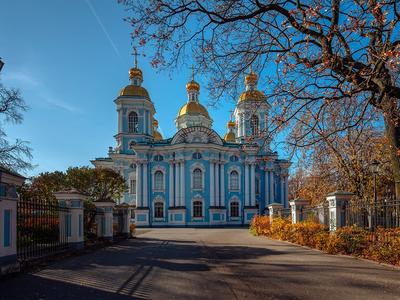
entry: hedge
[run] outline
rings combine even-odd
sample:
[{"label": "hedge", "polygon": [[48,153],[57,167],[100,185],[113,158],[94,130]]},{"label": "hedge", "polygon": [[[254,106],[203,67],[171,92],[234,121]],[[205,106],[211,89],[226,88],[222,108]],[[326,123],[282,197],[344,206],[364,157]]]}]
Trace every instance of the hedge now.
[{"label": "hedge", "polygon": [[321,250],[331,254],[344,254],[356,256],[394,265],[400,266],[400,228],[390,229],[379,228],[372,232],[356,227],[342,227],[331,233],[325,229],[323,225],[312,221],[306,221],[295,224],[292,224],[290,219],[275,218],[271,224],[268,216],[255,216],[252,221],[250,227],[250,232],[255,235],[260,236],[265,236],[274,239],[286,241]]}]

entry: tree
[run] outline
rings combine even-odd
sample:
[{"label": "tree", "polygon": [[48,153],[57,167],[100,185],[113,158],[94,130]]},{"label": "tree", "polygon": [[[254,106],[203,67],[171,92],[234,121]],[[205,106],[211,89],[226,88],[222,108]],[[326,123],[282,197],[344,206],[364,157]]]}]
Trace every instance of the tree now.
[{"label": "tree", "polygon": [[114,202],[120,199],[127,188],[123,177],[111,169],[82,167],[69,167],[66,172],[62,172],[58,171],[42,173],[31,179],[31,182],[23,187],[22,192],[23,196],[29,199],[36,199],[50,202],[55,201],[54,192],[66,189],[73,188],[88,196],[88,200],[92,202],[99,201],[112,201]]},{"label": "tree", "polygon": [[66,182],[67,186],[74,187],[79,191],[89,196],[90,201],[110,201],[115,202],[122,197],[127,188],[124,178],[121,175],[110,169],[104,168],[75,167],[73,168],[69,168],[66,172]]},{"label": "tree", "polygon": [[[294,148],[308,146],[318,141],[312,133],[322,120],[331,117],[330,113],[336,109],[344,110],[349,106],[355,108],[351,117],[333,130],[327,128],[322,135],[329,136],[352,127],[362,121],[367,110],[377,110],[384,122],[386,138],[389,147],[393,174],[396,185],[396,195],[400,200],[400,110],[399,106],[400,92],[399,74],[400,60],[400,42],[399,38],[400,4],[393,0],[355,0],[351,1],[281,0],[262,1],[258,0],[212,0],[205,2],[194,0],[167,0],[145,1],[118,0],[131,9],[133,15],[127,19],[133,27],[132,38],[138,46],[150,45],[153,50],[152,65],[174,68],[186,60],[188,48],[197,61],[197,70],[209,74],[211,94],[217,102],[224,94],[233,95],[243,72],[252,64],[259,72],[263,72],[264,83],[268,84],[267,96],[275,105],[273,121],[276,131],[302,124],[301,134],[296,133],[287,137]],[[271,71],[272,63],[276,64],[276,72]]]},{"label": "tree", "polygon": [[[23,141],[18,139],[12,144],[6,139],[7,135],[0,126],[0,164],[11,170],[16,171],[31,169],[33,165],[28,161],[32,158],[31,149],[26,141]],[[0,115],[1,121],[18,124],[22,122],[23,118],[23,113],[28,109],[18,90],[5,88],[0,82]]]}]

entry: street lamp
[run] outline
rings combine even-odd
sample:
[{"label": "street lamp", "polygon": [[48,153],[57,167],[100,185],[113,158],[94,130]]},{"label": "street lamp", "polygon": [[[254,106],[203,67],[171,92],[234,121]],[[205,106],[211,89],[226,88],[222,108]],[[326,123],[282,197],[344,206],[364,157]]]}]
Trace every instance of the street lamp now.
[{"label": "street lamp", "polygon": [[371,163],[371,170],[374,175],[374,202],[376,206],[377,200],[377,190],[376,181],[376,177],[379,171],[379,165],[380,165],[379,161],[378,161],[374,159]]}]

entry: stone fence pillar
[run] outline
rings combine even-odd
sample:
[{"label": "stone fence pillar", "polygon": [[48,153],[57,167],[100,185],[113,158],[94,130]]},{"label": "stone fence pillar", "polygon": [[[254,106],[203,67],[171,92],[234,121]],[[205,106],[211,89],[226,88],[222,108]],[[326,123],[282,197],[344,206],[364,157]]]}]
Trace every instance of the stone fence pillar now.
[{"label": "stone fence pillar", "polygon": [[329,205],[329,227],[330,231],[336,231],[336,229],[345,226],[346,222],[345,217],[346,217],[345,213],[345,208],[347,204],[351,199],[354,194],[347,192],[341,191],[337,191],[327,195],[326,200]]},{"label": "stone fence pillar", "polygon": [[115,208],[118,212],[118,223],[119,228],[118,229],[123,236],[129,237],[130,235],[130,220],[131,212],[132,208],[127,204],[122,204],[115,207]]},{"label": "stone fence pillar", "polygon": [[70,189],[72,190],[67,190],[55,192],[54,194],[59,203],[60,207],[60,212],[59,216],[60,220],[60,239],[64,240],[66,234],[66,239],[70,247],[74,249],[82,249],[84,246],[84,215],[83,204],[86,199],[86,196],[74,189]]},{"label": "stone fence pillar", "polygon": [[98,224],[97,229],[97,236],[105,239],[111,241],[113,240],[113,209],[116,203],[109,201],[100,202],[102,201],[97,201],[92,203],[96,204],[95,205],[99,213],[96,217],[96,223]]},{"label": "stone fence pillar", "polygon": [[270,221],[272,224],[274,217],[280,217],[282,213],[283,205],[284,204],[278,203],[272,203],[268,205],[269,215]]},{"label": "stone fence pillar", "polygon": [[310,204],[310,201],[308,200],[297,198],[295,199],[290,201],[291,212],[292,220],[292,224],[295,224],[300,222],[304,220],[304,217],[302,212],[303,208],[304,208]]},{"label": "stone fence pillar", "polygon": [[0,168],[0,275],[19,271],[20,267],[17,258],[17,202],[19,199],[16,188],[24,183],[25,178],[15,173]]}]

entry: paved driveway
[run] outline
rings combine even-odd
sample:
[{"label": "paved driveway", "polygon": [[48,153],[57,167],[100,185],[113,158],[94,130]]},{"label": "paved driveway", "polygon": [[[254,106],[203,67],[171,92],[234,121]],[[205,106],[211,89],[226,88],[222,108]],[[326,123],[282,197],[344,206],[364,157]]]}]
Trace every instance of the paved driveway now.
[{"label": "paved driveway", "polygon": [[85,255],[70,258],[33,274],[20,275],[0,282],[0,299],[129,299],[223,299],[400,299],[400,270],[346,257],[333,256],[295,246],[285,243],[251,236],[246,229],[154,229],[142,231],[138,238]]}]

